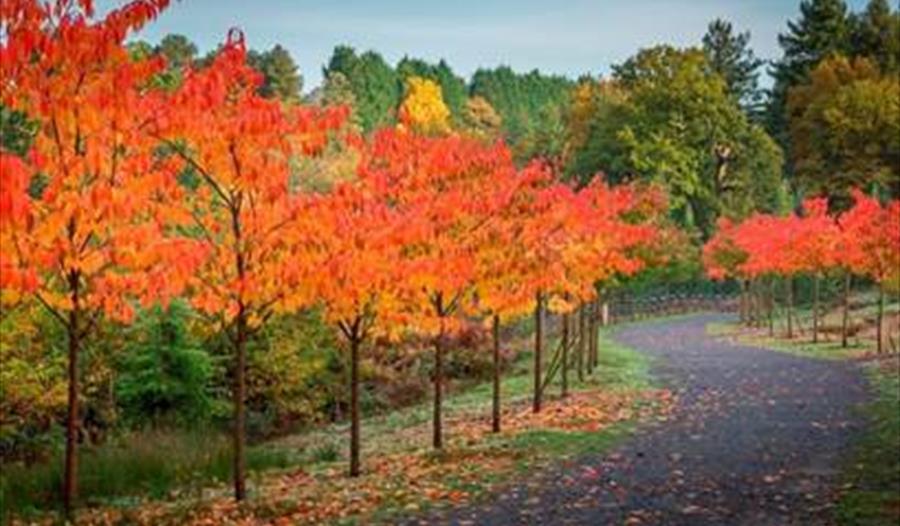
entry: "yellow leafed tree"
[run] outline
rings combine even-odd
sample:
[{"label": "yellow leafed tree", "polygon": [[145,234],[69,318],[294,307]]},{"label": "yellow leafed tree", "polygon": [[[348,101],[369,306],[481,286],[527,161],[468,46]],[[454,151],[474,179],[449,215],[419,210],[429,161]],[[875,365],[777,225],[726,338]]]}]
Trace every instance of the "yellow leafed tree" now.
[{"label": "yellow leafed tree", "polygon": [[406,87],[406,93],[399,112],[401,125],[412,129],[417,132],[429,135],[437,135],[449,133],[451,129],[450,124],[450,112],[443,99],[440,85],[431,80],[414,76],[407,78]]}]

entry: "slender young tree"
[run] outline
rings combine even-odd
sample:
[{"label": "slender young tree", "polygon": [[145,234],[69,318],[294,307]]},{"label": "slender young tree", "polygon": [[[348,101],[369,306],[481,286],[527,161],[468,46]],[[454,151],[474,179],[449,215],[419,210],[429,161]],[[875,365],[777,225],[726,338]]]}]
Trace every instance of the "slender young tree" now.
[{"label": "slender young tree", "polygon": [[168,148],[169,158],[178,163],[183,174],[197,180],[196,188],[171,204],[172,213],[190,223],[183,235],[200,245],[208,256],[189,283],[188,292],[195,308],[226,334],[232,350],[234,467],[233,472],[235,499],[242,500],[246,497],[245,424],[247,343],[273,314],[292,311],[315,300],[306,284],[319,262],[314,259],[316,220],[308,215],[312,198],[300,192],[293,163],[316,152],[326,145],[329,132],[339,129],[346,112],[340,108],[322,109],[285,105],[257,94],[264,79],[247,64],[243,35],[232,29],[227,42],[209,67],[188,72],[178,89],[161,95],[154,135]]},{"label": "slender young tree", "polygon": [[[129,321],[136,299],[146,304],[175,295],[194,262],[182,244],[168,240],[158,204],[179,197],[173,175],[153,156],[153,145],[145,133],[150,114],[142,88],[165,66],[161,60],[133,60],[122,41],[165,8],[166,1],[133,2],[112,11],[103,19],[94,18],[89,2],[58,1],[45,3],[23,0],[4,3],[0,16],[4,37],[0,41],[0,103],[38,122],[31,146],[23,158],[0,148],[0,295],[5,301],[36,300],[60,323],[66,333],[68,398],[62,496],[65,509],[70,514],[78,496],[77,450],[81,425],[80,396],[81,359],[86,342],[102,317]],[[36,195],[28,190],[35,179],[47,183]],[[173,264],[164,268],[162,262],[169,258]]]}]

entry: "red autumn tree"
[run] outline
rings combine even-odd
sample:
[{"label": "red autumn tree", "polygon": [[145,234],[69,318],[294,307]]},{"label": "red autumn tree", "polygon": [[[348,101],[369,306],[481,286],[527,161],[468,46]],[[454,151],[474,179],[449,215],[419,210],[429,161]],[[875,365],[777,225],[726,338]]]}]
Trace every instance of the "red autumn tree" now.
[{"label": "red autumn tree", "polygon": [[869,277],[879,285],[879,304],[877,324],[877,351],[882,353],[883,343],[884,295],[886,289],[900,290],[900,200],[895,200],[884,206],[875,199],[855,190],[853,194],[854,206],[839,218],[842,235],[840,246],[841,261],[856,274]]},{"label": "red autumn tree", "polygon": [[[29,154],[22,160],[0,150],[2,181],[0,197],[0,287],[6,300],[30,297],[41,303],[64,328],[68,343],[68,395],[63,502],[69,512],[77,497],[77,448],[79,424],[79,361],[84,342],[103,315],[124,321],[131,318],[135,299],[145,303],[174,294],[190,273],[194,261],[184,242],[168,239],[160,204],[178,196],[179,191],[165,164],[153,155],[154,142],[145,135],[148,118],[145,87],[163,65],[160,61],[134,61],[122,46],[126,35],[157,15],[169,3],[165,0],[133,2],[109,13],[102,21],[94,18],[90,0],[45,2],[9,0],[0,6],[0,23],[4,37],[0,42],[0,102],[38,123]],[[44,187],[39,191],[27,192],[34,181]]]},{"label": "red autumn tree", "polygon": [[183,177],[196,179],[196,186],[166,212],[171,221],[185,225],[181,230],[208,255],[190,281],[188,290],[193,306],[210,317],[217,328],[225,332],[233,350],[234,448],[234,489],[236,500],[245,498],[245,440],[246,348],[248,340],[274,313],[293,311],[315,299],[308,283],[319,252],[315,246],[316,218],[310,215],[312,197],[299,191],[302,174],[294,173],[295,162],[320,150],[327,142],[329,132],[339,128],[346,110],[340,109],[322,110],[300,106],[287,106],[257,94],[262,77],[247,64],[242,34],[232,29],[227,43],[209,67],[188,72],[180,87],[159,97],[153,135],[167,147],[171,159],[179,161]]},{"label": "red autumn tree", "polygon": [[818,343],[819,313],[819,283],[826,273],[838,267],[838,247],[840,234],[836,221],[828,213],[828,207],[827,200],[823,198],[804,200],[803,207],[803,216],[797,219],[795,238],[792,250],[796,255],[799,267],[805,272],[813,275],[813,316],[812,339],[813,343]]}]

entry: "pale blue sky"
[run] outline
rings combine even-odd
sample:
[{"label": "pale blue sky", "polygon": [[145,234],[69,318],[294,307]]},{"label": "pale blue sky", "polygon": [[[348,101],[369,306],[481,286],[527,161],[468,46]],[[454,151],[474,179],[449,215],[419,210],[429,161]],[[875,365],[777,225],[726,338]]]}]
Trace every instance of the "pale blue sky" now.
[{"label": "pale blue sky", "polygon": [[[445,58],[458,73],[467,77],[480,66],[508,65],[519,71],[539,70],[575,77],[584,72],[595,74],[608,72],[610,65],[622,61],[640,48],[663,42],[683,46],[699,43],[709,21],[718,16],[731,20],[739,30],[752,32],[751,44],[758,56],[769,60],[780,56],[776,35],[785,29],[787,20],[797,18],[800,0],[578,0],[549,2],[534,0],[502,1],[480,0],[446,0],[439,2],[420,0],[183,0],[174,2],[162,16],[138,35],[154,44],[167,33],[183,33],[197,43],[203,54],[221,42],[232,25],[242,28],[251,47],[264,50],[278,42],[287,47],[303,72],[305,92],[321,81],[321,70],[336,44],[348,44],[360,50],[377,49],[392,65],[405,54],[430,60]],[[115,0],[100,0],[100,10],[122,3]],[[853,10],[865,4],[865,0],[848,1]]]}]

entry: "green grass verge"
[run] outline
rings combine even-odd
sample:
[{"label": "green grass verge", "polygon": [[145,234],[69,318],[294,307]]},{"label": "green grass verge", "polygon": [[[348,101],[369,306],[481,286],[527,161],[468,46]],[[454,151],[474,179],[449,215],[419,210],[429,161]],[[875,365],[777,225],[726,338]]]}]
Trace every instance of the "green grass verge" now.
[{"label": "green grass verge", "polygon": [[[163,431],[159,430],[127,434],[101,446],[81,448],[79,452],[79,490],[82,502],[89,505],[110,504],[127,506],[136,504],[145,498],[171,497],[173,492],[181,494],[196,494],[209,485],[229,480],[231,472],[231,440],[225,434],[211,431]],[[30,466],[15,464],[2,466],[0,473],[0,517],[7,517],[11,514],[27,514],[60,508],[63,462],[60,455],[47,462]],[[294,462],[289,451],[262,446],[248,448],[247,465],[251,474],[265,470],[289,466]]]},{"label": "green grass verge", "polygon": [[[705,331],[710,335],[730,338],[740,344],[764,348],[785,353],[809,358],[831,360],[844,360],[857,357],[871,349],[868,345],[860,343],[853,343],[844,349],[839,341],[827,341],[823,340],[815,344],[810,341],[808,336],[798,337],[791,339],[779,336],[769,337],[765,329],[759,329],[747,330],[737,323],[721,322],[708,323]],[[780,330],[775,334],[780,334]]]},{"label": "green grass verge", "polygon": [[900,379],[895,360],[893,368],[882,368],[873,364],[868,367],[867,374],[872,386],[874,399],[864,410],[870,426],[856,447],[852,465],[846,472],[847,482],[852,485],[839,501],[836,512],[839,524],[850,526],[882,526],[900,524]]}]

